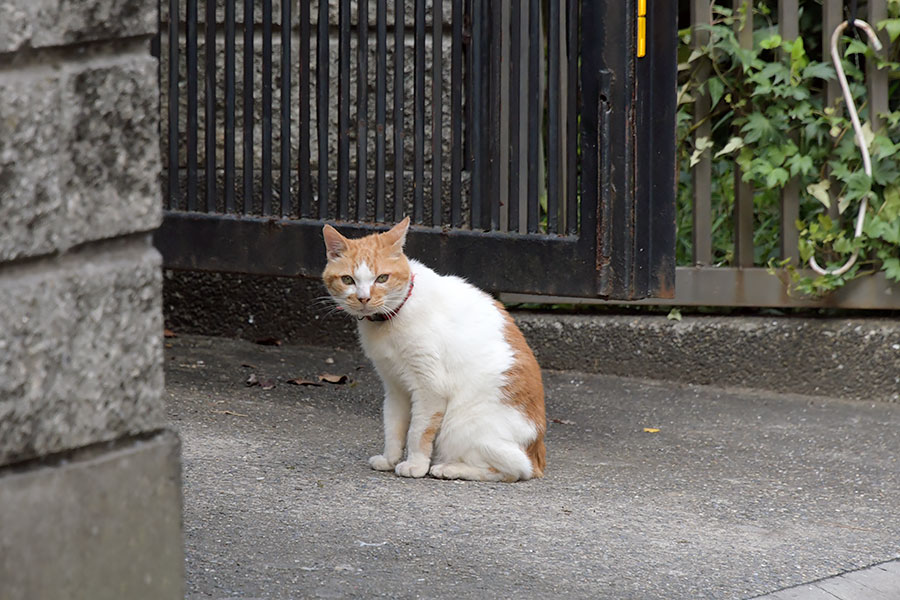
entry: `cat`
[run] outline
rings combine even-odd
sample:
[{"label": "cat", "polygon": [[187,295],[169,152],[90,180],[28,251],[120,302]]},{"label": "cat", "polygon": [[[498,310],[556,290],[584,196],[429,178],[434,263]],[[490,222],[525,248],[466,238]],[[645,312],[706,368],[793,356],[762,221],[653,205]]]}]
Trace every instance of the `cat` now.
[{"label": "cat", "polygon": [[500,303],[457,276],[443,276],[403,253],[409,222],[408,217],[386,232],[350,240],[329,225],[322,228],[328,262],[322,275],[325,286],[339,309],[357,319],[360,344],[382,380],[385,394],[383,406],[384,451],[368,460],[372,468],[418,479],[428,474],[436,478],[510,482],[543,476],[546,464],[544,438],[546,423],[542,380],[539,365],[519,329]]}]

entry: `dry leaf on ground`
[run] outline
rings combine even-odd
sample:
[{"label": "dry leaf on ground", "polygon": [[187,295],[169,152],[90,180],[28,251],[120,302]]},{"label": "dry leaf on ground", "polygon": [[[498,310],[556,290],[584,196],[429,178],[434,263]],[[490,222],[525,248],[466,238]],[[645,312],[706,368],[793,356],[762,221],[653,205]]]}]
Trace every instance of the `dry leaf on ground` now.
[{"label": "dry leaf on ground", "polygon": [[322,387],[323,383],[315,381],[305,379],[301,378],[294,378],[286,381],[286,383],[301,386],[313,386]]},{"label": "dry leaf on ground", "polygon": [[178,337],[176,333],[169,329],[164,329],[164,338],[173,338]]},{"label": "dry leaf on ground", "polygon": [[255,343],[260,345],[279,346],[283,344],[282,340],[274,337],[266,337],[255,340]]},{"label": "dry leaf on ground", "polygon": [[349,382],[349,377],[346,375],[340,375],[324,373],[318,376],[319,381],[334,384],[345,384]]}]

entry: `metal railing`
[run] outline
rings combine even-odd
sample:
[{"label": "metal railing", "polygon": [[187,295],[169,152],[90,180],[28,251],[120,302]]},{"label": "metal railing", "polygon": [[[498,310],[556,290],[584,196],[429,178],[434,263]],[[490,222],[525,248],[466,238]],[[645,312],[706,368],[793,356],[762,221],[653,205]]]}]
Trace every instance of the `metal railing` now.
[{"label": "metal railing", "polygon": [[577,89],[578,2],[490,2],[479,0],[320,0],[225,0],[162,0],[161,5],[161,71],[167,210],[380,223],[397,222],[408,213],[417,224],[489,231],[572,234],[578,232]]}]

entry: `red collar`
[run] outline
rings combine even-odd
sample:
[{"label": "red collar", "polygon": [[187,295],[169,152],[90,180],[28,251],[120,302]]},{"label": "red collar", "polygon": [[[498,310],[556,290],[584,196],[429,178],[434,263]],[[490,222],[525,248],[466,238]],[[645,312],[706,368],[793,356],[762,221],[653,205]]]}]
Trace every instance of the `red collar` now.
[{"label": "red collar", "polygon": [[368,320],[374,322],[390,321],[400,310],[410,297],[414,286],[414,274],[411,273],[410,282],[407,294],[402,303],[392,312],[385,314],[380,313],[364,317]]}]

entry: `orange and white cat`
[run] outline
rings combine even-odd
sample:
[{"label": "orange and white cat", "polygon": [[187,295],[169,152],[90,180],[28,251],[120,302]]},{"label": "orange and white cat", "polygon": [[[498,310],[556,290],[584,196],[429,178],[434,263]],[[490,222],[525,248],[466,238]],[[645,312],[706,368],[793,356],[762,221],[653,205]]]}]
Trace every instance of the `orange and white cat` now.
[{"label": "orange and white cat", "polygon": [[542,380],[536,359],[513,320],[499,303],[461,278],[441,275],[405,255],[403,249],[409,224],[408,217],[387,232],[349,240],[327,224],[323,230],[328,262],[322,277],[329,292],[341,310],[357,318],[361,346],[374,365],[384,385],[384,452],[369,459],[371,467],[378,470],[393,470],[403,477],[422,477],[428,474],[440,478],[514,482],[542,476],[545,468],[544,434],[546,426]]}]

